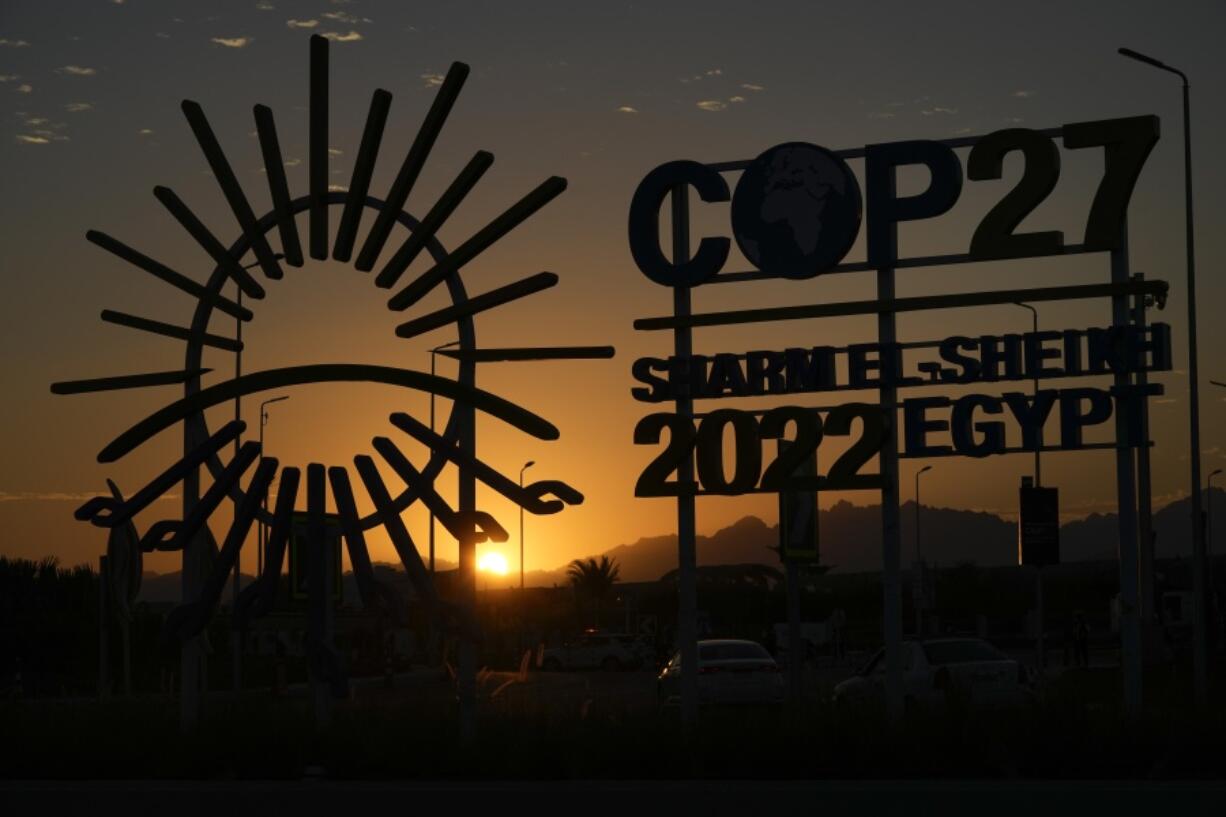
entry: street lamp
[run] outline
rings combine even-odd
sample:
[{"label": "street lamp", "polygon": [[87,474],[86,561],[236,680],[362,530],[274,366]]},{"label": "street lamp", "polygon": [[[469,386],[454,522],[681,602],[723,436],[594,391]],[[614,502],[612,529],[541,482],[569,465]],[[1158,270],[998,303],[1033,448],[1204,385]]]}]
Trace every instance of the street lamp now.
[{"label": "street lamp", "polygon": [[[239,632],[235,628],[232,638],[233,664],[233,685],[236,692],[241,690],[242,675],[241,670],[241,645]],[[235,559],[232,578],[232,620],[236,621],[240,593],[241,573],[241,557]],[[235,320],[235,381],[242,375],[242,318],[236,315]],[[241,391],[234,396],[234,420],[238,423],[241,419]],[[241,313],[243,302],[243,292],[236,280],[236,303]],[[234,443],[234,453],[237,460],[242,440],[241,432],[236,437]],[[257,261],[242,267],[248,269],[259,266],[261,262]],[[272,257],[276,260],[284,259],[284,254],[277,254]],[[257,577],[259,569],[260,557],[257,553]]]},{"label": "street lamp", "polygon": [[1190,99],[1188,78],[1185,73],[1156,59],[1127,48],[1119,48],[1118,54],[1179,76],[1182,82],[1185,183],[1185,213],[1188,328],[1188,364],[1190,431],[1190,477],[1192,506],[1194,607],[1194,649],[1193,654],[1195,699],[1198,707],[1206,706],[1208,689],[1207,660],[1207,622],[1205,570],[1206,546],[1202,515],[1198,371],[1192,176],[1192,160],[1190,130]]},{"label": "street lamp", "polygon": [[[1036,488],[1041,486],[1040,454],[1042,446],[1042,425],[1037,428],[1037,437],[1034,455],[1034,480]],[[1032,315],[1032,332],[1034,336],[1033,342],[1037,347],[1038,341],[1037,337],[1038,331],[1038,313],[1036,308],[1030,304],[1014,301],[1014,305],[1030,311]],[[1037,354],[1032,362],[1034,366],[1033,377],[1033,386],[1034,400],[1036,407],[1038,402],[1040,358]]]},{"label": "street lamp", "polygon": [[[428,534],[429,550],[429,571],[433,577],[435,570],[435,518],[432,508],[429,512]],[[461,341],[457,339],[432,348],[429,352],[431,366],[430,371],[432,378],[436,373],[436,356],[439,351],[458,345]],[[435,393],[431,390],[429,415],[431,432],[435,431]]]},{"label": "street lamp", "polygon": [[[524,510],[521,503],[519,510],[520,542],[520,580],[521,602],[524,589]],[[524,473],[527,469],[534,465],[535,461],[527,461],[520,470],[519,475],[519,485],[522,493]]]},{"label": "street lamp", "polygon": [[920,477],[923,473],[932,470],[932,465],[927,465],[915,473],[915,533],[916,567],[918,574],[917,590],[915,594],[916,634],[922,637],[923,633],[922,627],[926,578],[922,552],[920,521]]},{"label": "street lamp", "polygon": [[[290,399],[288,395],[284,395],[262,401],[259,407],[259,443],[260,447],[259,458],[261,462],[264,456],[264,429],[268,422],[270,416],[266,408],[270,404]],[[262,575],[265,544],[267,539],[266,525],[261,518],[258,529],[257,556],[257,576]],[[267,513],[268,505],[267,491],[262,499],[263,509]]]}]

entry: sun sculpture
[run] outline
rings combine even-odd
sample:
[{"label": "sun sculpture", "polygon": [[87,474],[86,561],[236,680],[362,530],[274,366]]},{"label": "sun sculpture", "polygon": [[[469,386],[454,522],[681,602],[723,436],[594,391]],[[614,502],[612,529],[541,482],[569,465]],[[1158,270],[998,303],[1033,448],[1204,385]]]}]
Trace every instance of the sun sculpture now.
[{"label": "sun sculpture", "polygon": [[[306,557],[309,605],[308,653],[313,672],[342,694],[346,684],[340,660],[324,642],[318,612],[325,607],[324,540],[329,533],[343,534],[364,607],[397,617],[405,608],[391,588],[375,580],[364,532],[382,526],[395,547],[419,598],[448,625],[476,638],[475,625],[463,609],[442,601],[400,515],[415,501],[423,502],[451,535],[463,544],[506,540],[507,532],[493,517],[475,508],[473,480],[478,480],[533,514],[551,514],[584,500],[580,492],[558,480],[544,480],[523,486],[475,457],[472,415],[479,410],[539,439],[558,439],[558,429],[539,415],[475,386],[477,363],[612,357],[612,347],[477,348],[474,317],[556,285],[558,276],[545,272],[469,297],[460,269],[562,192],[567,181],[552,176],[449,252],[436,234],[494,161],[490,152],[478,151],[421,219],[407,213],[405,204],[468,74],[465,64],[453,63],[383,200],[368,193],[392,97],[386,90],[375,90],[347,191],[328,189],[328,40],[315,35],[310,43],[309,194],[294,199],[290,193],[271,109],[256,104],[254,116],[274,209],[257,218],[199,103],[183,101],[183,111],[242,232],[227,248],[170,188],[156,187],[153,194],[216,264],[203,285],[102,232],[89,231],[89,241],[197,300],[189,326],[180,326],[104,309],[103,321],[184,341],[185,353],[181,370],[55,383],[51,391],[64,394],[182,384],[184,394],[119,434],[98,453],[98,462],[113,463],[163,431],[182,423],[185,454],[128,499],[111,483],[111,496],[94,497],[77,509],[75,518],[112,531],[111,548],[139,541],[125,556],[125,575],[139,575],[140,553],[182,550],[202,536],[213,554],[199,595],[176,608],[167,619],[165,636],[180,641],[200,633],[216,610],[221,593],[252,525],[259,519],[270,529],[261,576],[240,594],[237,612],[239,623],[272,609],[304,474],[261,454],[259,442],[240,442],[227,462],[222,451],[240,438],[246,425],[237,419],[213,431],[207,425],[204,410],[258,391],[320,382],[374,382],[432,393],[452,400],[451,415],[440,434],[406,413],[392,413],[390,424],[431,451],[427,462],[418,469],[389,436],[375,436],[372,447],[406,485],[397,493],[389,489],[368,453],[354,456],[354,467],[376,510],[360,516],[348,467],[311,464],[305,469]],[[327,363],[257,371],[204,386],[204,347],[239,352],[242,341],[209,332],[210,320],[220,313],[244,323],[255,318],[242,296],[256,302],[267,294],[254,268],[273,286],[285,277],[280,261],[293,268],[305,263],[295,215],[308,213],[307,251],[312,259],[350,262],[360,272],[373,272],[397,223],[410,232],[373,277],[374,286],[391,290],[389,310],[407,312],[440,286],[450,295],[450,305],[412,317],[396,327],[396,336],[410,338],[450,325],[458,334],[458,375],[455,380],[402,368],[344,363]],[[139,537],[131,526],[132,518],[180,482],[184,487],[184,518],[158,521]],[[454,509],[434,490],[435,480],[449,463],[471,484]],[[233,521],[219,550],[209,532],[208,518],[227,498],[234,503]],[[340,530],[331,532],[325,510],[330,485]],[[374,221],[358,248],[359,229],[365,209],[374,210]],[[342,207],[334,239],[329,241],[330,206]],[[403,282],[410,267],[425,252],[431,264]],[[201,496],[196,479],[202,465],[213,480]],[[232,281],[242,294],[233,301],[221,292]],[[275,255],[268,237],[275,229],[282,250]],[[266,505],[270,487],[279,473],[275,500]],[[255,464],[254,474],[243,488],[242,480]]]}]

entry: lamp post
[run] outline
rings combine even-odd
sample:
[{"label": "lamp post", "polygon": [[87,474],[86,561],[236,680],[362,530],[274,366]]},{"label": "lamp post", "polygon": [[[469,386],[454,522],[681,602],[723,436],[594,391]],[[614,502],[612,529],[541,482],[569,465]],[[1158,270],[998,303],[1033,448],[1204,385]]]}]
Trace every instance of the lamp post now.
[{"label": "lamp post", "polygon": [[[428,539],[429,570],[431,575],[435,575],[435,519],[433,510],[429,510]],[[440,350],[459,345],[459,339],[433,347],[429,352],[431,365],[430,372],[433,377],[436,373],[436,355]],[[431,432],[435,431],[435,394],[431,390],[429,416]]]},{"label": "lamp post", "polygon": [[[519,564],[520,582],[519,604],[520,608],[520,647],[521,653],[525,647],[524,640],[524,635],[526,627],[526,603],[524,595],[525,584],[524,575],[525,542],[524,535],[524,510],[521,503],[519,510],[519,534],[520,556]],[[536,463],[530,460],[521,467],[519,474],[519,488],[523,488],[525,471]]]},{"label": "lamp post", "polygon": [[[241,690],[241,644],[239,632],[234,628],[232,635],[233,677],[233,685],[236,692]],[[241,556],[235,559],[232,580],[232,605],[231,609],[232,623],[237,621],[237,613],[241,579]],[[236,343],[234,376],[236,381],[242,374],[242,318],[235,316],[235,337]],[[241,420],[241,392],[234,397],[234,419],[236,423]],[[236,281],[236,303],[241,311],[243,301],[243,293]],[[234,454],[237,459],[241,445],[242,438],[240,433],[234,440]],[[243,266],[243,269],[250,269],[260,265],[260,261]],[[284,258],[284,254],[275,254],[273,259],[280,260]],[[257,565],[260,558],[257,554]]]},{"label": "lamp post", "polygon": [[[523,506],[520,504],[519,513],[520,575],[520,580],[521,602],[524,589],[524,555],[525,551],[524,534],[524,513]],[[533,461],[527,461],[520,470],[519,475],[519,486],[522,490],[525,471],[536,463]]]},{"label": "lamp post", "polygon": [[[283,395],[260,402],[259,410],[259,442],[260,448],[259,459],[261,463],[264,456],[264,430],[270,416],[266,407],[273,403],[289,400],[289,395]],[[257,556],[257,576],[262,575],[265,544],[267,540],[267,530],[262,517],[258,527]],[[268,505],[267,492],[262,499],[263,509],[267,513]]]},{"label": "lamp post", "polygon": [[1195,699],[1198,707],[1207,705],[1208,680],[1207,669],[1206,546],[1202,514],[1198,370],[1197,341],[1191,139],[1190,134],[1190,92],[1187,74],[1156,59],[1127,48],[1119,48],[1118,54],[1179,76],[1182,82],[1183,123],[1185,179],[1185,216],[1188,322],[1188,364],[1190,431],[1190,476],[1192,507],[1194,609],[1194,647],[1193,654]]},{"label": "lamp post", "polygon": [[922,553],[920,502],[920,476],[933,469],[931,465],[926,465],[915,473],[915,544],[918,581],[915,584],[916,636],[923,636],[922,619],[924,606],[925,586],[925,571]]},{"label": "lamp post", "polygon": [[[1042,427],[1037,428],[1037,437],[1034,455],[1034,480],[1036,488],[1041,486],[1041,477],[1040,454],[1042,446]],[[1038,313],[1036,308],[1030,304],[1014,301],[1014,305],[1030,311],[1032,315],[1032,332],[1035,337],[1034,343],[1037,347],[1038,341],[1037,337],[1038,331]],[[1033,374],[1033,391],[1036,404],[1039,387],[1039,377],[1040,361],[1036,355]]]}]

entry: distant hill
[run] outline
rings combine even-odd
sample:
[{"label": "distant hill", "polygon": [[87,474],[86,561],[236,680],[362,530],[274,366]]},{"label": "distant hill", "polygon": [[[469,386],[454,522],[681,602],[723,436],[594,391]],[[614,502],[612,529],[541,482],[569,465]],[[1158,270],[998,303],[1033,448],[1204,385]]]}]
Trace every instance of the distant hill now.
[{"label": "distant hill", "polygon": [[[925,506],[921,510],[922,550],[927,561],[945,565],[971,561],[985,567],[1015,564],[1017,549],[1015,524],[992,513]],[[880,505],[857,506],[843,500],[819,514],[821,562],[840,574],[880,570],[881,562]],[[758,563],[777,566],[777,526],[748,515],[732,525],[695,540],[698,565]],[[620,545],[602,553],[617,561],[622,582],[655,581],[677,566],[677,534],[644,537],[633,543]],[[1061,559],[1066,562],[1114,560],[1117,549],[1117,514],[1094,514],[1061,526]],[[1153,517],[1157,556],[1164,558],[1189,555],[1191,538],[1190,499],[1184,498],[1155,511]],[[145,574],[141,597],[150,602],[178,601],[180,573]],[[903,567],[915,560],[915,503],[907,502],[901,508],[900,527]],[[1212,496],[1213,517],[1221,522],[1213,533],[1211,551],[1220,554],[1226,542],[1226,491],[1215,489]],[[567,582],[565,565],[551,570],[528,571],[524,579],[529,586],[561,585]],[[482,586],[504,586],[517,582],[517,575],[495,580],[482,574]],[[352,574],[345,574],[345,595],[352,600],[358,597]],[[438,562],[439,570],[453,570],[454,563]],[[379,563],[377,570],[400,570],[397,566]],[[253,579],[244,574],[243,585]]]}]

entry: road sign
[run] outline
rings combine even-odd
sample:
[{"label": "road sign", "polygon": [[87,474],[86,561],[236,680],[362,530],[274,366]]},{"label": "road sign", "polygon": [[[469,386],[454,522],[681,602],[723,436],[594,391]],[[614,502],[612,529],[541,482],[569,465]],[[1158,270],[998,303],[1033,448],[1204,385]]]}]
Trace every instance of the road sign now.
[{"label": "road sign", "polygon": [[1023,481],[1020,491],[1020,514],[1018,526],[1019,544],[1019,563],[1023,565],[1045,566],[1059,564],[1059,531],[1058,488],[1034,486],[1028,476]]}]

